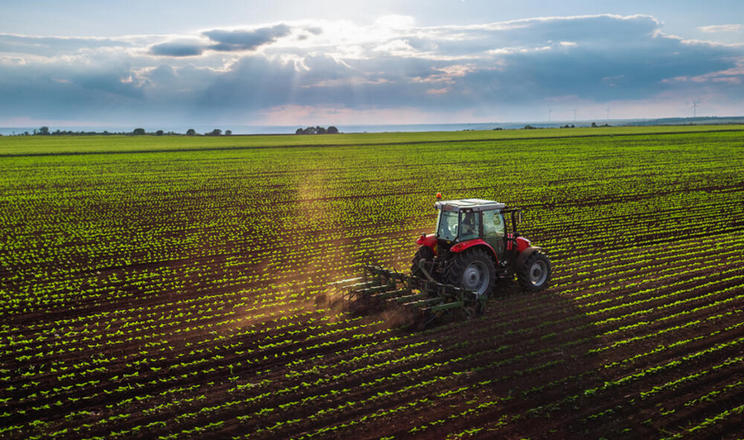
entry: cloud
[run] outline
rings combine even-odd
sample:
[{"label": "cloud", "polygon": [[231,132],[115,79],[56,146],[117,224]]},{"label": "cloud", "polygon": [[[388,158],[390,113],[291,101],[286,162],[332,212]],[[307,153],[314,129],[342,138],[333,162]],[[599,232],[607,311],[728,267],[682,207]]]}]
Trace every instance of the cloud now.
[{"label": "cloud", "polygon": [[716,25],[702,26],[698,27],[698,30],[708,33],[729,32],[740,32],[744,27],[742,24],[724,24],[720,25]]},{"label": "cloud", "polygon": [[289,35],[291,28],[284,24],[280,24],[273,26],[260,28],[253,30],[213,30],[202,33],[216,43],[211,45],[210,49],[218,51],[225,51],[229,52],[236,51],[248,51],[253,50],[261,46],[275,41],[279,38]]},{"label": "cloud", "polygon": [[[208,50],[220,52],[231,52],[252,51],[261,46],[276,42],[279,38],[289,35],[292,29],[283,23],[273,26],[247,30],[225,30],[217,29],[202,32],[202,35],[208,38],[209,42],[191,38],[183,38],[164,42],[152,45],[149,49],[149,53],[157,56],[180,57],[190,57],[202,55]],[[313,27],[303,29],[311,34],[318,35],[323,30]],[[308,36],[300,33],[300,37],[306,38]]]},{"label": "cloud", "polygon": [[0,53],[15,53],[50,57],[64,54],[77,53],[87,50],[93,50],[105,48],[127,48],[136,47],[138,40],[144,40],[148,37],[143,37],[127,39],[98,38],[90,37],[61,37],[31,36],[0,33]]},{"label": "cloud", "polygon": [[452,120],[452,115],[489,120],[534,119],[550,105],[558,116],[562,108],[605,108],[652,109],[655,98],[668,109],[676,99],[684,112],[691,96],[704,96],[719,109],[731,108],[734,114],[744,96],[744,46],[691,41],[663,33],[658,19],[643,15],[598,15],[571,17],[549,17],[457,26],[418,26],[407,17],[388,17],[369,25],[330,20],[300,21],[238,29],[213,29],[188,35],[143,35],[104,39],[25,36],[0,34],[0,102],[0,122],[16,116],[36,120],[56,114],[84,118],[142,118],[146,120],[267,121],[267,116],[279,118],[280,109],[290,109],[295,118],[306,117],[315,108],[330,118],[335,114],[342,120],[374,123],[370,116],[381,118],[384,112],[418,120]]},{"label": "cloud", "polygon": [[154,55],[179,57],[196,56],[201,55],[205,49],[205,45],[201,42],[197,40],[181,40],[179,41],[170,41],[154,45],[150,47],[149,52]]}]

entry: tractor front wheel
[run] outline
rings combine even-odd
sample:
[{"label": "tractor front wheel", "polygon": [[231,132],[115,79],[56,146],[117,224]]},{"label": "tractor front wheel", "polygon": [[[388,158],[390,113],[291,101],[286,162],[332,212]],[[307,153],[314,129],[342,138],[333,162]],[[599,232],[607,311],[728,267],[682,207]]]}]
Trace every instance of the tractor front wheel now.
[{"label": "tractor front wheel", "polygon": [[537,291],[545,289],[548,285],[551,277],[551,263],[547,256],[539,251],[536,251],[527,257],[523,264],[518,269],[517,274],[520,285],[526,290],[531,291]]},{"label": "tractor front wheel", "polygon": [[460,287],[474,291],[479,297],[490,294],[496,281],[496,271],[493,259],[484,249],[472,249],[463,253],[455,255],[447,267],[447,279],[449,283]]}]

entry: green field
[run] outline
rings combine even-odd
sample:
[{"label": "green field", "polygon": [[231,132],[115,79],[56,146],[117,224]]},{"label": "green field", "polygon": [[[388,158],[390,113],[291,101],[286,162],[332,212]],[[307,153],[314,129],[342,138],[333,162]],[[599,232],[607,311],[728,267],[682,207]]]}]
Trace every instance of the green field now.
[{"label": "green field", "polygon": [[[744,397],[744,126],[685,126],[283,136],[161,137],[150,136],[0,137],[0,438],[262,438],[740,438]],[[507,284],[496,292],[482,317],[417,332],[402,330],[381,315],[356,316],[315,301],[334,280],[355,276],[361,263],[373,262],[407,271],[420,233],[433,231],[435,193],[448,199],[474,197],[497,200],[525,208],[522,233],[546,250],[555,266],[552,285],[545,293],[527,294]]]},{"label": "green field", "polygon": [[725,132],[744,130],[744,125],[696,126],[614,127],[522,130],[488,130],[484,131],[389,133],[362,133],[327,135],[246,135],[213,137],[199,136],[80,136],[76,137],[58,136],[18,136],[4,137],[0,143],[0,156],[30,154],[118,152],[186,150],[229,149],[299,146],[315,146],[397,144],[463,141],[484,141],[497,140],[506,141],[541,138],[634,135],[643,134],[650,135],[668,133],[687,133],[721,131]]}]

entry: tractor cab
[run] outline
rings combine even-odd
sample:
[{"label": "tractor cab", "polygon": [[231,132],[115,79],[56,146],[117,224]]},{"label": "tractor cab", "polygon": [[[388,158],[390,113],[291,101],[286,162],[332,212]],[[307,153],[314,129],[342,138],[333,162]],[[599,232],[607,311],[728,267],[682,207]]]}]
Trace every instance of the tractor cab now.
[{"label": "tractor cab", "polygon": [[551,272],[549,259],[527,239],[519,235],[516,228],[521,221],[521,211],[492,200],[474,199],[441,200],[439,193],[434,207],[438,210],[435,234],[421,234],[417,242],[420,246],[413,260],[411,271],[413,275],[462,287],[475,292],[479,295],[487,295],[492,289],[496,278],[509,279],[516,274],[524,288],[531,290],[541,290],[547,286]]},{"label": "tractor cab", "polygon": [[[448,247],[452,245],[478,239],[484,241],[492,248],[497,258],[502,259],[506,249],[506,239],[515,237],[517,224],[521,218],[521,212],[516,209],[507,208],[504,203],[480,199],[461,199],[436,202],[435,206],[438,211],[437,226],[435,237],[442,247]],[[511,224],[511,233],[507,233],[507,218]]]}]

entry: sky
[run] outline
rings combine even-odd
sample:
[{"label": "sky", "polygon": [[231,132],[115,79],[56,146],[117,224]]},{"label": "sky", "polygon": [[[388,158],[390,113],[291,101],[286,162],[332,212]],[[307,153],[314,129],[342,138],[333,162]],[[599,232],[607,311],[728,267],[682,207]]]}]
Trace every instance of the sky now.
[{"label": "sky", "polygon": [[744,2],[729,0],[689,1],[534,1],[465,0],[359,1],[177,1],[3,0],[0,4],[0,126],[179,127],[190,125],[343,125],[595,120],[631,118],[744,115]]}]

